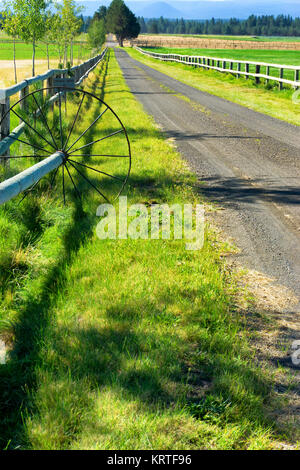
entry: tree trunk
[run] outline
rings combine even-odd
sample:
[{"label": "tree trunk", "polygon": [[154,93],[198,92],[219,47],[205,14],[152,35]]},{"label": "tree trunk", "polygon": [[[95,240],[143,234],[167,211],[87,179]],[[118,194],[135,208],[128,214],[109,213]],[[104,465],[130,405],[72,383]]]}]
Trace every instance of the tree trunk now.
[{"label": "tree trunk", "polygon": [[68,57],[68,48],[66,44],[65,43],[64,50],[64,69],[67,65]]},{"label": "tree trunk", "polygon": [[33,36],[33,44],[32,42],[33,47],[32,62],[32,75],[34,78],[35,74],[35,50],[36,46],[35,41],[35,36]]},{"label": "tree trunk", "polygon": [[15,36],[13,39],[13,55],[14,65],[14,69],[15,83],[17,83],[17,77],[16,60],[16,51]]},{"label": "tree trunk", "polygon": [[70,50],[70,61],[72,67],[73,65],[73,41],[71,41]]},{"label": "tree trunk", "polygon": [[48,69],[50,69],[49,53],[49,45],[47,42],[47,55]]}]

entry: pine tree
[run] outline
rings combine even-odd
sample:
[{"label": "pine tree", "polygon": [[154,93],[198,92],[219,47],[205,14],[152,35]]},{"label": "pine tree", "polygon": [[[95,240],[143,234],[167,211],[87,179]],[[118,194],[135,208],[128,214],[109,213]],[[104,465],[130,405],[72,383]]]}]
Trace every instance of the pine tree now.
[{"label": "pine tree", "polygon": [[107,30],[111,33],[115,34],[120,46],[123,47],[123,41],[126,39],[130,39],[134,38],[138,36],[140,32],[140,26],[135,16],[125,4],[123,0],[113,0],[109,7],[107,11],[106,19],[107,23]]}]

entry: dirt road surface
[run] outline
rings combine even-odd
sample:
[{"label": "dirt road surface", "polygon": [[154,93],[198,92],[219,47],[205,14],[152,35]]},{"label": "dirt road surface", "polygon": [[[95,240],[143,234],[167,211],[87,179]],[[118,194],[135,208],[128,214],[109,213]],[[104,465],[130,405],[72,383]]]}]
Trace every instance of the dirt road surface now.
[{"label": "dirt road surface", "polygon": [[[124,51],[115,48],[116,56],[127,83],[133,93],[169,138],[174,138],[177,148],[199,178],[199,189],[209,200],[217,202],[224,210],[220,212],[219,220],[226,233],[234,239],[241,250],[239,260],[241,264],[275,278],[280,284],[292,289],[300,299],[300,131],[299,127],[280,121],[217,97],[204,93],[167,76],[133,59]],[[181,94],[193,101],[187,102],[175,95]],[[300,311],[299,303],[295,310]]]}]

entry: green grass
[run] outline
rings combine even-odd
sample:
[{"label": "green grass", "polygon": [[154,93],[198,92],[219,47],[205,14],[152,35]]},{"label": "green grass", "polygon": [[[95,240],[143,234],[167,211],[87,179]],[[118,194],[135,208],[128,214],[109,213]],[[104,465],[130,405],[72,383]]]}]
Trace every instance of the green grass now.
[{"label": "green grass", "polygon": [[[21,60],[32,59],[32,45],[24,43],[16,43],[16,59]],[[1,42],[0,53],[0,60],[13,60],[13,42]],[[79,44],[74,44],[73,49],[74,61],[80,56],[80,58],[89,57],[90,49],[85,42],[83,45]],[[46,44],[39,42],[36,49],[36,59],[47,59]],[[56,46],[51,44],[49,47],[49,54],[50,60],[57,59],[59,58],[59,53]]]},{"label": "green grass", "polygon": [[[276,373],[255,363],[255,352],[249,344],[243,316],[237,308],[235,279],[222,260],[221,255],[226,248],[211,231],[207,231],[204,248],[198,252],[186,252],[184,241],[99,240],[94,231],[99,220],[95,215],[100,197],[83,181],[76,181],[84,194],[82,204],[75,196],[71,185],[67,186],[67,207],[62,205],[59,185],[53,193],[49,189],[49,179],[45,178],[40,189],[18,206],[18,198],[0,208],[1,246],[0,252],[1,284],[0,335],[12,349],[7,365],[0,365],[0,447],[34,449],[267,449],[279,446],[280,436],[273,421],[267,419],[267,410],[273,409],[272,387]],[[127,193],[129,203],[197,203],[200,197],[193,190],[195,179],[177,153],[135,99],[126,85],[115,58],[111,55],[109,66],[95,72],[84,86],[99,94],[105,89],[104,98],[120,116],[128,130],[133,152],[133,166]],[[102,150],[120,152],[121,136],[104,142]],[[86,123],[102,109],[88,101],[84,105]],[[97,132],[109,132],[115,130],[116,122],[103,120]],[[110,171],[123,176],[126,169],[114,159]],[[78,105],[76,101],[67,111],[74,114]],[[115,188],[102,182],[109,195]]]},{"label": "green grass", "polygon": [[167,53],[172,53],[186,55],[199,55],[211,57],[233,59],[235,60],[252,61],[290,65],[294,65],[296,66],[300,65],[300,51],[265,50],[241,49],[243,50],[229,49],[207,49],[189,48],[185,49],[181,48],[162,48],[143,48],[146,50],[151,50],[152,52]]},{"label": "green grass", "polygon": [[277,83],[263,84],[256,85],[252,79],[237,78],[231,74],[225,74],[215,71],[202,69],[176,63],[164,63],[158,60],[143,55],[137,51],[131,48],[126,48],[127,52],[135,59],[160,71],[174,78],[198,89],[215,95],[257,111],[288,122],[296,125],[300,125],[300,120],[299,105],[292,103],[292,96],[295,91],[286,86],[279,92]]}]

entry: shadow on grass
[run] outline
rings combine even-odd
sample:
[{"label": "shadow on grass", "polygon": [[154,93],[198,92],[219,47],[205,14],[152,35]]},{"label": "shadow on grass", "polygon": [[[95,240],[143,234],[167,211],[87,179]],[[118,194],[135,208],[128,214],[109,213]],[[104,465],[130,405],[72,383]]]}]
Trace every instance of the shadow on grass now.
[{"label": "shadow on grass", "polygon": [[[34,389],[36,385],[36,375],[35,368],[39,365],[40,353],[46,333],[53,320],[51,316],[51,307],[55,301],[55,296],[65,281],[66,270],[68,265],[84,242],[93,234],[93,228],[95,224],[95,217],[84,212],[81,201],[74,193],[70,192],[73,202],[73,210],[72,221],[66,232],[61,234],[62,244],[62,255],[58,263],[52,267],[42,281],[39,294],[35,295],[31,292],[27,292],[24,300],[16,299],[16,308],[18,312],[18,319],[13,326],[13,349],[10,354],[11,358],[6,365],[0,366],[0,448],[8,446],[14,448],[27,440],[23,432],[23,418],[24,412],[31,413],[35,408],[28,395],[28,391]],[[25,227],[23,245],[37,241],[43,233],[44,228],[40,222],[40,209],[38,198],[27,203],[26,208],[10,204],[8,211],[12,217],[19,214]],[[85,184],[85,197],[87,198],[90,192],[90,187]],[[16,279],[16,287],[20,287],[20,279]]]}]

